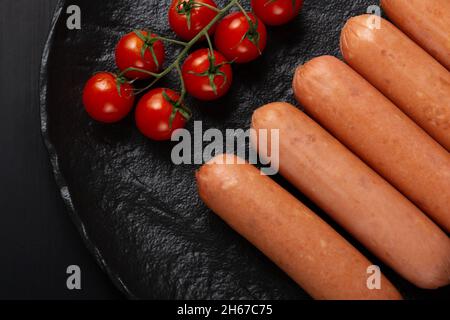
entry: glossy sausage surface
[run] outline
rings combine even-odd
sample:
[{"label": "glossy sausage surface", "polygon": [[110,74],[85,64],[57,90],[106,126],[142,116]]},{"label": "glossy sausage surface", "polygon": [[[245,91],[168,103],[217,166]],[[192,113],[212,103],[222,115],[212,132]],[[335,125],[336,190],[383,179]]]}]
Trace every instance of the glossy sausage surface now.
[{"label": "glossy sausage surface", "polygon": [[[197,174],[197,181],[200,197],[208,206],[234,229],[259,249],[283,270],[315,299],[401,299],[399,293],[386,278],[382,277],[380,290],[369,290],[367,286],[367,268],[372,264],[350,244],[328,225],[294,197],[268,177],[260,174],[259,170],[249,164],[223,164],[223,156],[218,156],[202,167]],[[236,160],[235,155],[230,157]]]},{"label": "glossy sausage surface", "polygon": [[[252,126],[256,130],[280,130],[279,155],[280,173],[304,194],[319,206],[368,249],[409,281],[420,287],[429,289],[444,286],[450,283],[450,238],[406,198],[315,122],[297,108],[287,103],[272,103],[256,110],[253,116]],[[261,144],[262,154],[266,154],[270,149],[270,145]]]},{"label": "glossy sausage surface", "polygon": [[404,32],[450,71],[450,1],[446,0],[381,0],[381,4],[383,9],[391,20]]},{"label": "glossy sausage surface", "polygon": [[450,154],[428,135],[390,101],[347,65],[335,57],[324,56],[314,59],[298,68],[295,74],[293,85],[296,98],[305,108],[307,112],[326,129],[413,202],[448,232],[450,232]]},{"label": "glossy sausage surface", "polygon": [[388,21],[380,18],[380,29],[374,27],[374,16],[364,15],[349,19],[341,32],[341,50],[346,62],[387,97],[446,149],[450,151],[450,73],[431,56]]}]

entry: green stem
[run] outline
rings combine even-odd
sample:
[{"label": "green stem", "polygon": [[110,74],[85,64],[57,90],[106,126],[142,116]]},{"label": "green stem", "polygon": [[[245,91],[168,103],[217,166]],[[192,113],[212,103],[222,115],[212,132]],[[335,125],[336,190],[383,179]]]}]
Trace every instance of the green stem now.
[{"label": "green stem", "polygon": [[211,55],[214,55],[214,51],[213,47],[212,42],[208,33],[207,31],[205,35],[205,36],[207,40],[208,45],[210,50]]},{"label": "green stem", "polygon": [[181,91],[180,98],[178,102],[179,105],[181,105],[185,98],[186,94],[186,89],[185,82],[183,77],[181,68],[180,64],[177,64],[176,67],[177,71],[179,74],[181,87]]},{"label": "green stem", "polygon": [[[138,72],[144,73],[151,76],[155,77],[159,75],[157,74],[143,69],[132,67],[130,67],[119,73],[119,75],[117,76],[121,77],[125,76],[126,73],[135,71]],[[136,80],[131,80],[134,81]]]},{"label": "green stem", "polygon": [[[181,63],[184,58],[188,53],[193,46],[203,37],[207,35],[212,26],[218,22],[233,6],[237,5],[242,8],[238,0],[231,0],[226,6],[218,11],[218,14],[210,22],[207,26],[203,29],[191,40],[186,44],[181,52],[174,62],[168,66],[165,70],[158,74],[152,75],[156,78],[149,85],[145,87],[140,90],[135,94],[139,94],[147,90],[157,83],[159,80],[167,75],[174,69],[181,65]],[[127,69],[121,73],[124,74],[128,71],[133,71],[128,69]]]},{"label": "green stem", "polygon": [[240,10],[244,15],[248,21],[249,23],[253,23],[253,22],[245,9],[246,8],[243,8],[241,4],[238,1],[236,4]]},{"label": "green stem", "polygon": [[180,41],[173,39],[168,38],[160,36],[157,36],[156,39],[170,43],[176,44],[182,46],[186,46],[189,44],[186,42]]},{"label": "green stem", "polygon": [[193,4],[198,6],[200,7],[202,6],[210,9],[211,10],[216,11],[214,12],[219,12],[222,10],[218,8],[210,5],[206,3],[199,2],[195,2],[194,0]]}]

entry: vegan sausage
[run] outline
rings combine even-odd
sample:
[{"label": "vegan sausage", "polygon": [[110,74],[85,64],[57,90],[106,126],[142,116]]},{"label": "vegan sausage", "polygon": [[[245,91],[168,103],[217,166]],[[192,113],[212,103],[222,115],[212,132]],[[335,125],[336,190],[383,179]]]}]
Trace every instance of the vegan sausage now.
[{"label": "vegan sausage", "polygon": [[305,108],[307,112],[326,129],[424,211],[448,232],[450,231],[450,157],[448,152],[430,137],[384,96],[342,61],[330,56],[323,56],[312,60],[297,69],[293,82],[294,92],[297,99]]},{"label": "vegan sausage", "polygon": [[446,0],[381,0],[382,7],[390,19],[404,32],[449,70],[450,70],[450,1]]},{"label": "vegan sausage", "polygon": [[[417,45],[404,34],[388,21],[378,17],[369,15],[362,15],[348,20],[341,33],[341,50],[345,60],[349,65],[392,101],[431,136],[449,151],[450,149],[450,72],[425,51]],[[380,28],[374,27],[373,22],[375,18],[380,20]],[[450,28],[446,30],[449,36],[448,42],[450,46]]]},{"label": "vegan sausage", "polygon": [[[401,275],[419,287],[430,289],[444,286],[450,283],[450,238],[406,198],[332,136],[300,110],[287,103],[273,103],[257,109],[253,116],[252,125],[255,130],[279,130],[279,163],[280,173],[298,189],[326,212],[368,249]],[[271,152],[270,143],[258,144],[263,155]]]},{"label": "vegan sausage", "polygon": [[[263,175],[253,166],[247,163],[237,164],[238,158],[230,155],[222,155],[215,158],[202,167],[197,174],[197,181],[200,197],[209,207],[232,227],[271,259],[315,299],[401,299],[400,294],[384,276],[381,280],[381,289],[369,290],[367,284],[367,268],[372,264],[350,244],[328,225],[289,193],[268,177]],[[232,164],[223,158],[231,159]]]}]

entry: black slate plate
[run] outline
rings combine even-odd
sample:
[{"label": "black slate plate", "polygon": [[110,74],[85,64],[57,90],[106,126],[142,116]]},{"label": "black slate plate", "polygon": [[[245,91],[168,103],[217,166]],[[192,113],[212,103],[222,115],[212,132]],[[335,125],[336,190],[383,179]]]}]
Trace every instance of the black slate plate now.
[{"label": "black slate plate", "polygon": [[[55,14],[52,29],[43,55],[41,75],[41,119],[43,136],[50,155],[56,179],[70,214],[92,254],[118,287],[130,298],[185,299],[309,299],[308,295],[265,257],[208,210],[198,198],[194,181],[195,166],[174,166],[170,159],[172,144],[151,142],[142,137],[136,130],[131,117],[117,125],[105,126],[91,121],[84,111],[81,102],[81,94],[84,83],[94,71],[114,70],[113,49],[120,36],[136,28],[149,28],[160,34],[171,35],[166,16],[169,1],[143,0],[104,1],[96,0],[71,0],[69,4],[79,5],[82,11],[82,31],[71,31],[66,28],[66,1],[59,1]],[[247,128],[254,108],[275,100],[293,102],[291,80],[295,66],[319,55],[328,54],[339,55],[338,42],[340,29],[348,17],[364,13],[369,5],[375,4],[370,0],[307,0],[301,16],[290,25],[270,30],[268,47],[263,57],[248,65],[235,67],[235,82],[229,95],[217,103],[204,104],[191,100],[189,105],[194,106],[194,119],[202,120],[205,128]],[[433,291],[419,290],[400,278],[367,252],[341,229],[334,224],[306,199],[280,178],[275,179],[319,213],[381,268],[407,298],[442,298],[450,296],[450,288]],[[175,82],[175,76],[162,83],[170,86]]]}]

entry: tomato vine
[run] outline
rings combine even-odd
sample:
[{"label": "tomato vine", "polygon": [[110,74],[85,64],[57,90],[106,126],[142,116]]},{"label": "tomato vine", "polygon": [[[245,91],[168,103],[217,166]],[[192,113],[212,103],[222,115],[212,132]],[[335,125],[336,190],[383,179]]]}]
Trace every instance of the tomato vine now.
[{"label": "tomato vine", "polygon": [[[145,37],[141,34],[137,34],[145,43],[144,50],[150,50],[154,59],[156,59],[152,50],[152,43],[159,40],[177,45],[182,46],[182,50],[172,63],[160,73],[149,72],[149,71],[133,67],[127,68],[117,75],[121,80],[127,72],[134,71],[140,72],[152,76],[154,79],[146,86],[134,92],[136,96],[146,91],[151,88],[164,77],[174,70],[178,72],[180,80],[181,93],[176,105],[180,105],[185,100],[187,92],[181,71],[181,66],[182,62],[194,45],[204,38],[207,38],[211,51],[212,47],[208,32],[216,23],[220,20],[234,7],[238,7],[243,13],[249,22],[250,30],[256,30],[255,25],[241,4],[239,0],[231,0],[221,9],[212,7],[202,2],[190,1],[186,2],[188,5],[183,12],[198,6],[204,6],[215,10],[217,14],[193,39],[188,42],[185,42],[159,36],[151,38],[151,36]],[[250,37],[250,39],[257,46],[258,41],[257,37],[253,37],[250,31],[246,36]],[[152,33],[148,32],[149,36]]]},{"label": "tomato vine", "polygon": [[[229,0],[220,9],[214,0],[172,0],[168,13],[169,24],[180,40],[164,37],[145,29],[136,29],[120,38],[115,50],[115,60],[119,71],[115,74],[107,72],[92,76],[83,89],[83,102],[86,110],[96,120],[107,123],[120,121],[131,110],[136,96],[144,93],[135,109],[136,124],[142,133],[153,140],[167,139],[173,131],[185,125],[192,115],[191,110],[184,104],[187,94],[199,100],[210,101],[221,98],[230,90],[233,79],[232,63],[241,64],[253,61],[261,55],[267,44],[267,32],[265,24],[279,25],[289,22],[299,13],[303,0],[294,0],[290,9],[290,0],[249,0],[252,9],[247,11],[240,0]],[[175,71],[179,77],[179,93],[167,88],[153,88],[158,81]],[[170,63],[166,64],[166,44],[180,46],[178,54]],[[207,47],[190,52],[199,41],[207,41]],[[280,18],[280,5],[283,10]],[[211,41],[214,35],[214,47]]]}]

